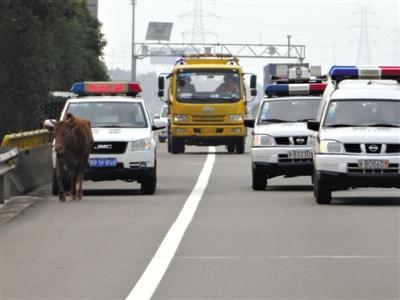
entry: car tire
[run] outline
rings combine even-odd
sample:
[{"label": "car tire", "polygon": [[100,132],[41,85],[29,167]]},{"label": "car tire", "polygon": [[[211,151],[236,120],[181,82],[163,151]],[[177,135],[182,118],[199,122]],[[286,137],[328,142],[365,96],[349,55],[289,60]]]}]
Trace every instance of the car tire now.
[{"label": "car tire", "polygon": [[229,144],[226,146],[228,153],[234,153],[235,151],[235,144]]},{"label": "car tire", "polygon": [[242,137],[240,141],[236,143],[235,147],[236,149],[236,153],[239,154],[243,154],[245,151],[245,142],[243,138]]},{"label": "car tire", "polygon": [[252,186],[253,190],[265,190],[267,186],[267,173],[265,169],[266,168],[261,168],[253,165],[252,168]]},{"label": "car tire", "polygon": [[161,143],[165,143],[166,141],[166,137],[163,137],[159,136],[159,142]]},{"label": "car tire", "polygon": [[318,204],[330,204],[332,199],[332,195],[331,187],[328,183],[321,180],[317,174],[315,174],[314,177],[314,193],[315,199]]},{"label": "car tire", "polygon": [[141,182],[141,193],[145,195],[151,195],[155,193],[157,180],[157,174],[156,163],[155,163],[153,171],[143,178]]}]

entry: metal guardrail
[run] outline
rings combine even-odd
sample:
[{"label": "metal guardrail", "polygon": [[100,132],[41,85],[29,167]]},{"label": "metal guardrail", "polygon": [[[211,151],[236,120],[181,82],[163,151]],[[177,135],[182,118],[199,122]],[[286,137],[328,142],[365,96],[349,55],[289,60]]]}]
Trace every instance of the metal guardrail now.
[{"label": "metal guardrail", "polygon": [[8,197],[8,182],[6,178],[5,177],[6,173],[10,172],[11,170],[15,169],[16,165],[14,161],[14,160],[18,155],[19,152],[17,148],[4,147],[0,147],[0,204],[4,204],[4,199]]},{"label": "metal guardrail", "polygon": [[1,147],[15,147],[21,150],[25,150],[37,146],[43,145],[51,142],[52,138],[52,133],[45,129],[36,130],[25,132],[10,134],[5,136],[2,142]]}]

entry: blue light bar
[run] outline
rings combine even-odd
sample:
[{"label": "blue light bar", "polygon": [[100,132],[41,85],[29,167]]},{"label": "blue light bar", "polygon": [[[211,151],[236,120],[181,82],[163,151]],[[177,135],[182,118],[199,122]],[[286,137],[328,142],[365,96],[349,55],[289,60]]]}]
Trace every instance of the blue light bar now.
[{"label": "blue light bar", "polygon": [[355,66],[333,66],[330,71],[329,73],[332,79],[337,81],[347,79],[358,79],[359,75],[359,71],[357,67]]},{"label": "blue light bar", "polygon": [[268,96],[281,95],[288,95],[289,93],[289,84],[270,84],[269,86],[268,84],[265,90],[265,94]]},{"label": "blue light bar", "polygon": [[71,89],[71,93],[72,92],[76,94],[80,94],[79,95],[84,93],[84,83],[74,83]]}]

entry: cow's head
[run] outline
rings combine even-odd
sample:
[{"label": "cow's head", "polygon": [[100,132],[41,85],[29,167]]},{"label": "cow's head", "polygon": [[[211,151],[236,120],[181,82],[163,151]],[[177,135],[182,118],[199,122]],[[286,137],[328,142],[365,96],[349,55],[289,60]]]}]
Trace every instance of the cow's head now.
[{"label": "cow's head", "polygon": [[75,160],[70,150],[69,149],[68,145],[72,143],[71,132],[75,125],[74,121],[75,119],[72,114],[67,114],[66,118],[61,121],[55,122],[54,127],[53,133],[54,137],[54,151],[55,149],[57,159],[64,165],[75,165]]}]

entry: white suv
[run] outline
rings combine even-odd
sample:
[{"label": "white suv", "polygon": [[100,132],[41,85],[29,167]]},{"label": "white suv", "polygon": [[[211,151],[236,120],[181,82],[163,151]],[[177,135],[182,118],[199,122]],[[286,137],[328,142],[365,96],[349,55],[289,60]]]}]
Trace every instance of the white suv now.
[{"label": "white suv", "polygon": [[[305,175],[312,175],[311,131],[307,129],[307,121],[311,119],[315,119],[321,98],[322,97],[309,94],[322,94],[326,86],[324,83],[308,83],[306,84],[276,84],[268,85],[266,89],[266,94],[270,97],[265,97],[261,102],[255,119],[246,119],[244,124],[248,127],[254,127],[253,134],[253,141],[251,150],[252,170],[252,188],[255,190],[265,190],[268,178],[284,175],[290,177]],[[274,96],[289,95],[293,96],[277,97],[271,97]]]},{"label": "white suv", "polygon": [[[398,82],[400,78],[400,67],[360,68],[334,66],[329,73],[332,84],[325,91],[317,121],[308,121],[308,128],[315,131],[313,142],[314,174],[314,195],[318,204],[329,204],[332,198],[331,191],[360,187],[391,187],[400,188],[400,87]],[[392,78],[396,80],[386,80]]]},{"label": "white suv", "polygon": [[[89,158],[89,163],[85,173],[85,179],[94,181],[113,180],[136,181],[141,184],[141,192],[146,195],[155,193],[157,179],[156,146],[154,135],[154,130],[162,129],[164,124],[154,125],[142,98],[135,96],[142,90],[137,83],[108,83],[86,82],[74,84],[72,91],[80,96],[68,100],[65,105],[60,118],[61,120],[68,113],[90,120],[94,141],[94,145]],[[58,194],[57,180],[53,180],[53,193]],[[53,164],[55,167],[55,155],[53,155]]]}]

